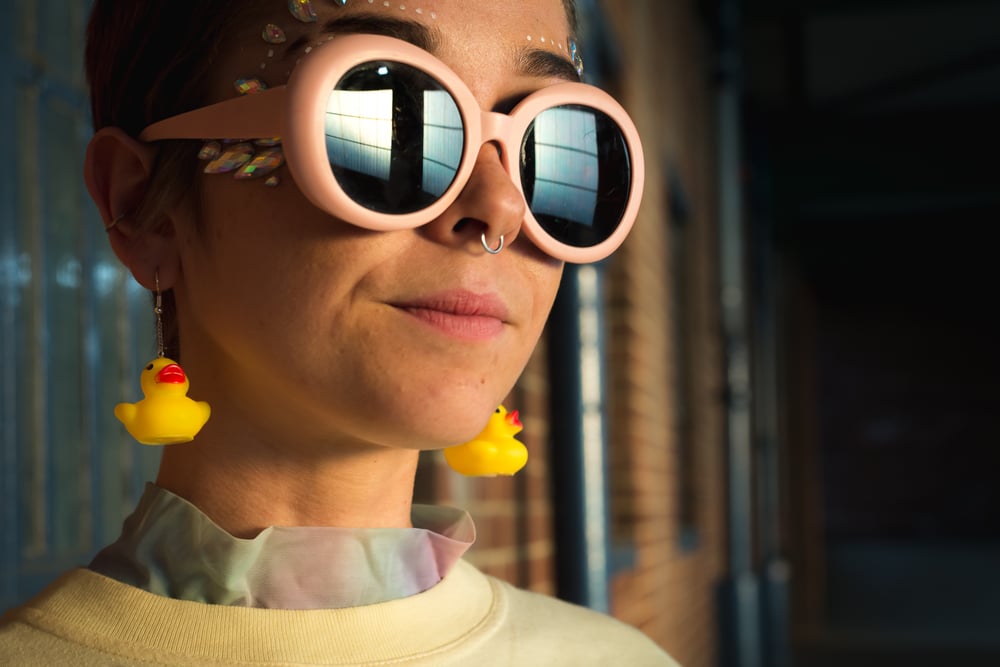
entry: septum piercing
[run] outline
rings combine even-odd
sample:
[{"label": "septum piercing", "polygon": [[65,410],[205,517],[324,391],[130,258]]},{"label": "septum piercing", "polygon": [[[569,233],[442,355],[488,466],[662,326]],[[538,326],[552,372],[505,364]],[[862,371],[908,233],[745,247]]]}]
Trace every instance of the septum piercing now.
[{"label": "septum piercing", "polygon": [[486,252],[492,255],[497,255],[503,250],[505,242],[504,235],[500,235],[498,245],[495,249],[490,247],[485,232],[483,232],[481,236],[481,242],[483,247]]}]

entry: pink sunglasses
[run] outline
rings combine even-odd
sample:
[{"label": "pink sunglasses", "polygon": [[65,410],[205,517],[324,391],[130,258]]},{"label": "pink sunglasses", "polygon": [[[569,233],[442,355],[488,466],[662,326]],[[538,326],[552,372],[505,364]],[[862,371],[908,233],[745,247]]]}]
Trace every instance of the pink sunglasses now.
[{"label": "pink sunglasses", "polygon": [[529,94],[508,114],[482,111],[470,90],[450,68],[421,48],[394,38],[372,35],[351,35],[336,38],[315,49],[296,66],[287,85],[203,107],[150,125],[139,136],[144,142],[165,139],[238,139],[254,137],[281,137],[285,158],[298,187],[314,205],[349,223],[371,230],[393,230],[418,227],[438,217],[452,204],[470,178],[479,151],[486,142],[495,142],[501,147],[501,162],[526,201],[528,211],[521,227],[534,244],[554,258],[575,263],[595,262],[608,256],[623,242],[636,218],[644,179],[643,153],[637,131],[624,109],[601,89],[581,83],[559,83]]}]

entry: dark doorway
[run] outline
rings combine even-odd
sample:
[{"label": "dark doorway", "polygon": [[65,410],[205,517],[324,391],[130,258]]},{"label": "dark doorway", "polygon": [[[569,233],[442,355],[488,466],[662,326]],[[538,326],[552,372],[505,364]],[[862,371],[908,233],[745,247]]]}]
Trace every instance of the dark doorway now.
[{"label": "dark doorway", "polygon": [[787,546],[792,564],[792,622],[796,666],[853,665],[1000,665],[1000,424],[1000,334],[998,254],[991,231],[1000,221],[1000,54],[997,41],[1000,7],[996,2],[751,2],[746,20],[748,172],[757,203],[750,215],[757,241],[781,268],[783,300],[778,317],[788,344],[783,357]]}]

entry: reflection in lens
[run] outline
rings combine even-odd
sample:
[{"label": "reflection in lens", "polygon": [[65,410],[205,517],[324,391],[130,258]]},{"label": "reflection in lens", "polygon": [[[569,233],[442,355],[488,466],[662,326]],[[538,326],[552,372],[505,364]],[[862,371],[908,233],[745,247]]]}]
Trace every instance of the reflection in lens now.
[{"label": "reflection in lens", "polygon": [[434,79],[409,65],[391,62],[373,62],[360,65],[348,72],[331,93],[328,100],[325,121],[327,154],[332,171],[346,194],[364,207],[381,213],[402,214],[421,210],[439,198],[451,185],[459,168],[464,146],[464,135],[461,115],[453,98]]},{"label": "reflection in lens", "polygon": [[461,118],[457,107],[449,92],[441,90],[424,90],[424,95],[423,190],[439,198],[452,183],[458,170],[463,149],[464,137]]},{"label": "reflection in lens", "polygon": [[536,216],[560,216],[579,224],[592,225],[597,197],[598,175],[598,151],[594,116],[590,111],[567,108],[555,108],[543,112],[534,120],[535,158],[535,175],[531,209]]},{"label": "reflection in lens", "polygon": [[392,137],[392,114],[393,90],[388,89],[361,91],[335,91],[329,99],[326,117],[327,150],[331,165],[379,179],[388,180],[390,173]]},{"label": "reflection in lens", "polygon": [[629,155],[623,135],[616,122],[600,111],[584,106],[566,105],[547,109],[538,115],[523,139],[521,154],[521,177],[525,195],[533,215],[545,231],[561,242],[576,247],[590,247],[605,241],[615,231],[622,219],[629,195],[631,180]]}]

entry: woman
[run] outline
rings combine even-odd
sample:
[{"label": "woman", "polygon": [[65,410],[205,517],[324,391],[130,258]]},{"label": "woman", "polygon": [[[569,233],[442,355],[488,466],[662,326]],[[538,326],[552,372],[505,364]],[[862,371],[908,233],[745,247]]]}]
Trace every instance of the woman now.
[{"label": "woman", "polygon": [[[192,443],[165,448],[160,471],[118,540],[85,569],[70,572],[0,625],[0,662],[15,664],[150,664],[663,665],[671,660],[636,630],[586,610],[511,588],[458,560],[472,539],[465,515],[410,506],[418,452],[467,442],[484,427],[530,357],[554,298],[564,261],[596,261],[620,243],[633,219],[641,182],[641,153],[629,121],[601,97],[565,83],[578,77],[571,1],[505,1],[262,0],[251,2],[152,0],[136,3],[96,0],[90,26],[88,57],[96,133],[88,152],[85,175],[118,257],[163,306],[160,352],[183,361],[167,384],[191,378],[191,397],[212,406],[191,428]],[[135,406],[119,416],[140,440],[168,442],[177,434],[135,432]],[[601,132],[612,137],[611,146],[585,150]],[[541,100],[536,110],[483,114],[510,111],[523,100]],[[547,95],[564,106],[543,120]],[[558,139],[582,123],[581,139]],[[536,117],[531,129],[516,119]]]}]

